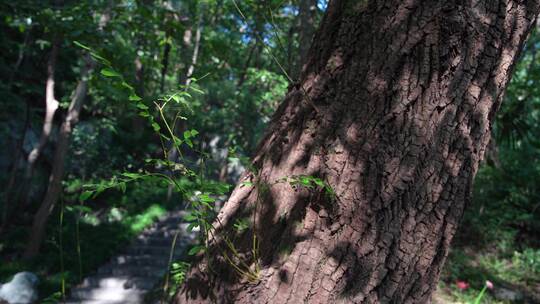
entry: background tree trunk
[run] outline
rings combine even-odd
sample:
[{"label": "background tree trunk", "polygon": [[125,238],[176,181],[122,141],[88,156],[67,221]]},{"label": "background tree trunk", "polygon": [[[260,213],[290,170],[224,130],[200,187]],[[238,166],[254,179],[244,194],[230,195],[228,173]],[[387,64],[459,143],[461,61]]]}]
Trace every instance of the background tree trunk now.
[{"label": "background tree trunk", "polygon": [[77,85],[65,118],[60,129],[54,155],[52,172],[49,178],[49,183],[45,197],[34,217],[33,223],[30,234],[30,238],[24,253],[24,258],[31,258],[36,256],[39,252],[45,233],[46,224],[50,215],[53,210],[62,191],[62,183],[64,172],[65,159],[69,148],[70,138],[73,129],[78,121],[80,112],[88,89],[88,77],[95,64],[91,57],[88,54],[85,59],[85,66],[82,70],[81,79]]},{"label": "background tree trunk", "polygon": [[[193,51],[191,56],[191,60],[187,68],[183,84],[183,86],[187,87],[191,84],[194,71],[198,60],[201,40],[201,36],[203,15],[203,10],[199,14],[198,18],[194,44]],[[173,146],[169,149],[168,156],[169,161],[176,161],[179,155],[179,152],[177,148]],[[166,201],[169,203],[172,198],[173,192],[173,186],[169,184],[168,188]],[[173,130],[179,135],[185,127],[183,122],[181,120],[177,125],[176,130]]]},{"label": "background tree trunk", "polygon": [[22,193],[23,197],[23,204],[25,207],[28,203],[29,197],[29,188],[33,176],[35,165],[47,143],[49,141],[54,123],[54,117],[60,103],[56,100],[54,91],[55,89],[55,71],[59,48],[61,40],[58,36],[53,39],[51,50],[47,64],[47,74],[45,98],[45,112],[41,135],[38,144],[32,149],[28,155],[24,176]]},{"label": "background tree trunk", "polygon": [[[253,160],[254,171],[246,173],[219,214],[209,252],[196,263],[176,299],[176,303],[426,303],[434,291],[455,230],[470,197],[472,181],[489,140],[491,124],[511,74],[514,63],[539,10],[539,1],[500,0],[496,1],[356,1],[336,0],[331,2],[313,44],[298,86],[292,88],[277,111],[267,134],[263,139]],[[224,243],[225,234],[234,241],[239,258],[233,261],[237,266],[242,262],[254,269],[257,262],[261,270],[255,283],[238,274],[224,256],[233,256]],[[302,175],[320,177],[330,185],[336,195],[325,195],[321,189],[315,190],[281,181]],[[244,217],[256,219],[251,231],[236,233],[232,227],[236,220]],[[258,258],[252,255],[253,230],[259,239]]]},{"label": "background tree trunk", "polygon": [[[74,92],[67,112],[59,131],[58,140],[53,158],[53,167],[49,179],[49,183],[46,194],[37,212],[34,216],[29,240],[25,249],[23,256],[26,259],[35,257],[38,254],[45,235],[46,226],[48,219],[54,208],[62,192],[62,182],[64,174],[65,159],[68,152],[71,134],[76,124],[78,123],[81,110],[88,91],[88,83],[91,71],[95,68],[96,63],[88,53],[83,57],[83,66],[81,69],[81,78],[78,82]],[[98,29],[100,33],[110,20],[113,2],[110,1],[106,12],[102,14],[99,22]]]}]

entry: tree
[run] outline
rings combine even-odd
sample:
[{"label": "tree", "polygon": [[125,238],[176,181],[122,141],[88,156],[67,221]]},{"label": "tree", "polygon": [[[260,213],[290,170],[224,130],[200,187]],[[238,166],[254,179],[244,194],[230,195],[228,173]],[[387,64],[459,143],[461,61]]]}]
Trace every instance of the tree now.
[{"label": "tree", "polygon": [[[252,169],[246,172],[219,214],[209,235],[209,246],[188,274],[186,282],[176,297],[176,303],[206,302],[233,303],[427,303],[435,288],[453,236],[464,209],[469,202],[472,182],[490,137],[490,129],[518,55],[540,9],[539,1],[368,1],[331,0],[312,46],[298,84],[291,88],[277,112],[252,161]],[[251,219],[251,227],[243,230],[234,229],[242,219]]]},{"label": "tree", "polygon": [[29,241],[24,253],[24,258],[33,258],[38,254],[45,235],[45,230],[48,219],[53,210],[62,191],[62,181],[64,174],[65,159],[68,152],[70,137],[74,127],[78,121],[81,109],[88,90],[88,80],[89,74],[95,65],[90,56],[88,54],[85,59],[85,66],[82,68],[81,79],[78,83],[72,98],[65,118],[60,128],[59,136],[54,155],[54,161],[52,171],[49,180],[49,184],[43,201],[34,217]]},{"label": "tree", "polygon": [[[34,168],[39,157],[50,138],[53,127],[55,114],[59,106],[59,102],[56,100],[54,92],[55,88],[55,71],[58,52],[60,42],[60,38],[53,38],[52,46],[47,65],[47,74],[45,100],[46,107],[45,108],[45,113],[41,136],[37,144],[28,155],[23,185],[28,185],[32,179]],[[25,199],[23,200],[24,205],[28,205],[28,191],[24,191]]]},{"label": "tree", "polygon": [[[49,184],[44,198],[38,210],[34,216],[29,240],[24,252],[23,257],[28,258],[33,258],[38,254],[45,235],[46,224],[62,192],[62,181],[64,176],[65,166],[65,159],[69,149],[70,137],[76,124],[78,123],[81,110],[88,91],[88,82],[90,75],[96,64],[89,53],[86,53],[83,60],[83,66],[81,69],[81,78],[78,82],[72,97],[65,117],[59,130],[58,141],[55,148],[53,166],[49,179]],[[111,18],[109,6],[100,18],[98,31],[101,32]]]}]

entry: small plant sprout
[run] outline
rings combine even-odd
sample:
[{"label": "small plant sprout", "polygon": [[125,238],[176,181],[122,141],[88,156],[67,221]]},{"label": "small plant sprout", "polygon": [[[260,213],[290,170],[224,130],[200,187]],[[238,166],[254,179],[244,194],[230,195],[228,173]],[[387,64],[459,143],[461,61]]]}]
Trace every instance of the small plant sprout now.
[{"label": "small plant sprout", "polygon": [[493,289],[494,287],[493,283],[491,281],[487,280],[486,280],[484,286],[478,295],[473,303],[476,304],[480,304],[482,299],[484,296],[487,289]]}]

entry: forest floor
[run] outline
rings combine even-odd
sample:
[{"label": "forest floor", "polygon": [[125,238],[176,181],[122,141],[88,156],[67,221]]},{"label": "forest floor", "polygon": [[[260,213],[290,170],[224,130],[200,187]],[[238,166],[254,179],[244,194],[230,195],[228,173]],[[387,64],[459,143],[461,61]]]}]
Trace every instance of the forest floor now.
[{"label": "forest floor", "polygon": [[[17,259],[5,260],[0,264],[0,282],[5,282],[15,273],[21,271],[31,271],[37,273],[42,280],[39,291],[41,296],[40,303],[56,303],[87,277],[97,272],[119,272],[111,267],[111,258],[116,257],[132,244],[136,244],[137,237],[144,239],[147,233],[156,227],[161,227],[170,233],[175,230],[155,222],[176,207],[152,203],[165,200],[162,196],[156,196],[152,199],[148,198],[150,191],[139,185],[131,196],[120,200],[114,197],[110,197],[92,209],[100,211],[85,212],[81,217],[82,210],[66,207],[63,214],[64,222],[59,221],[61,213],[57,215],[49,225],[52,237],[45,245],[42,255],[33,262],[23,262]],[[493,282],[495,288],[487,292],[481,303],[540,303],[540,253],[538,235],[534,233],[526,233],[527,229],[492,224],[488,219],[498,218],[490,213],[479,213],[475,208],[466,212],[464,221],[454,240],[451,252],[444,269],[434,303],[445,304],[456,303],[473,304],[487,280]],[[6,258],[6,246],[15,251],[20,249],[25,243],[24,231],[15,230],[6,240],[20,240],[16,242],[4,243],[0,241],[0,255]],[[167,263],[169,251],[164,245],[160,252],[159,263]],[[151,242],[166,243],[170,244],[170,240],[157,237]],[[105,202],[110,200],[119,202],[112,207]],[[501,210],[508,214],[509,210]],[[156,297],[156,289],[152,293]],[[161,296],[159,289],[157,296]]]},{"label": "forest floor", "polygon": [[[454,240],[454,243],[444,268],[437,292],[434,296],[434,303],[442,304],[453,303],[457,304],[480,303],[529,303],[533,304],[540,303],[540,270],[539,266],[540,256],[540,250],[526,246],[520,248],[514,244],[509,244],[502,238],[489,246],[482,246],[474,237],[467,233],[467,226],[462,226]],[[487,289],[485,295],[480,302],[476,302],[479,294],[486,285],[486,281],[493,283],[493,288]]]}]

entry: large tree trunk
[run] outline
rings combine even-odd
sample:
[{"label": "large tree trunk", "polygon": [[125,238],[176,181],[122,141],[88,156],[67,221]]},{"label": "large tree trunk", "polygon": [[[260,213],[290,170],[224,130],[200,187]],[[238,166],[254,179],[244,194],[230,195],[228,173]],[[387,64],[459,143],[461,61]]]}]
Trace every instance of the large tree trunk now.
[{"label": "large tree trunk", "polygon": [[[489,140],[490,127],[511,74],[514,63],[539,10],[539,1],[494,0],[490,1],[396,1],[377,1],[335,0],[330,3],[313,45],[299,85],[291,89],[275,115],[268,133],[262,141],[253,161],[254,170],[245,175],[219,214],[208,254],[196,263],[176,299],[176,303],[428,303],[435,288],[454,233],[470,196],[472,181]],[[326,181],[335,192],[335,196],[278,181],[300,175],[317,176]],[[236,234],[231,227],[241,217],[251,218],[256,211],[255,232],[259,241],[258,259],[251,256],[252,231]],[[261,270],[256,280],[238,274],[231,264],[242,265],[233,255],[243,257],[243,262],[256,269],[253,261],[258,261]],[[238,254],[233,254],[224,243],[225,235],[234,242]]]}]

